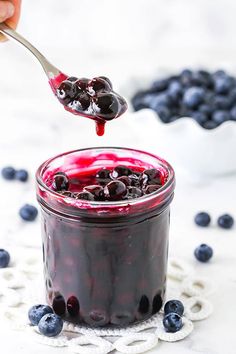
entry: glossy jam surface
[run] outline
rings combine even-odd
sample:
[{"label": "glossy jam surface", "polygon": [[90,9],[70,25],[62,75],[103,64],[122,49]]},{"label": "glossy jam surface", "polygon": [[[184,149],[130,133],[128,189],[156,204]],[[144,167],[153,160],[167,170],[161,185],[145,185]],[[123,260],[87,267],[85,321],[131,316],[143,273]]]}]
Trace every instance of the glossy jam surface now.
[{"label": "glossy jam surface", "polygon": [[105,123],[119,117],[127,110],[127,104],[124,98],[114,92],[112,84],[110,80],[103,76],[97,77],[92,79],[72,77],[67,76],[61,73],[58,76],[50,80],[50,84],[53,91],[60,102],[66,110],[76,115],[78,115],[92,119],[96,122],[96,131],[99,136],[104,135]]},{"label": "glossy jam surface", "polygon": [[[169,224],[169,205],[172,199],[174,186],[173,173],[170,166],[166,166],[162,160],[157,160],[154,156],[128,149],[99,148],[69,153],[50,160],[40,167],[38,174],[38,199],[42,207],[42,225],[43,247],[45,278],[47,301],[54,309],[56,313],[72,321],[93,326],[123,326],[141,321],[148,318],[159,311],[163,303],[165,295]],[[71,176],[84,176],[84,186],[87,178],[91,184],[91,173],[105,166],[110,168],[121,164],[142,170],[153,167],[162,168],[167,180],[164,186],[153,194],[130,200],[115,202],[100,202],[80,201],[53,191],[49,177],[60,171]],[[70,187],[77,191],[85,187],[74,182]],[[63,180],[58,179],[58,184]]]}]

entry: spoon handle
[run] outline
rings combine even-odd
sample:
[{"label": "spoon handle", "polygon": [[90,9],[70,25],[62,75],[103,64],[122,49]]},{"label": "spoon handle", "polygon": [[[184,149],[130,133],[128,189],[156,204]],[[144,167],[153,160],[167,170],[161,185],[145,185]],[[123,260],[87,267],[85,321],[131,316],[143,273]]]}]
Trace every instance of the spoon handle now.
[{"label": "spoon handle", "polygon": [[51,79],[56,76],[60,74],[60,71],[49,62],[33,45],[14,30],[12,29],[4,23],[0,23],[0,32],[1,32],[10,37],[14,39],[23,45],[28,49],[30,50],[32,54],[36,57],[42,66],[45,72],[49,79]]}]

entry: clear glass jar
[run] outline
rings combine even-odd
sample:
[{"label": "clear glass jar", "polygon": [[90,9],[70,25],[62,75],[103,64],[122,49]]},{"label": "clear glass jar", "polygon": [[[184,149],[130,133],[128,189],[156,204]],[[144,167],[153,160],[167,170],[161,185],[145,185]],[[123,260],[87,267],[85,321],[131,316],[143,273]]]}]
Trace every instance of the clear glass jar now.
[{"label": "clear glass jar", "polygon": [[[42,225],[43,255],[47,302],[53,306],[55,312],[70,321],[86,324],[92,326],[123,326],[141,321],[160,311],[165,298],[169,224],[169,205],[173,198],[175,182],[174,172],[171,166],[165,161],[154,155],[133,149],[104,147],[99,148],[84,149],[65,153],[48,160],[40,166],[37,172],[37,196],[42,212]],[[111,168],[120,164],[137,168],[159,168],[166,177],[166,183],[157,191],[139,198],[115,202],[94,202],[74,199],[55,192],[46,183],[55,172],[62,171],[70,175],[78,171],[82,172],[96,171],[103,167]]]}]

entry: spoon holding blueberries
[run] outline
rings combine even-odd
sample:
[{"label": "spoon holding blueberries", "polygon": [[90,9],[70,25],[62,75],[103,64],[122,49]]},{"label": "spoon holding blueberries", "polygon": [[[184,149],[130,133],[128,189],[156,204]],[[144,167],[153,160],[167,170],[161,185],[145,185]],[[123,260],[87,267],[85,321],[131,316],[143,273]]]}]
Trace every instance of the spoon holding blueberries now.
[{"label": "spoon holding blueberries", "polygon": [[49,62],[32,44],[4,23],[0,23],[0,32],[14,39],[26,47],[38,60],[42,66],[49,80],[49,82],[53,92],[66,110],[76,115],[92,119],[96,122],[96,129],[97,135],[102,136],[104,133],[105,123],[122,115],[127,109],[127,104],[124,98],[114,91],[111,81],[106,77],[102,76],[96,77],[92,79],[72,77],[63,73]]}]

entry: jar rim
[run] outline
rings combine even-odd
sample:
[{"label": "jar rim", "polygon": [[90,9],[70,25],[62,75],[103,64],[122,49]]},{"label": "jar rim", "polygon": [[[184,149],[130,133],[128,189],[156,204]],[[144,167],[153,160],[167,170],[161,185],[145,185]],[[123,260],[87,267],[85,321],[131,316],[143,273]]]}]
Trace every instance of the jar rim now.
[{"label": "jar rim", "polygon": [[[73,150],[59,154],[47,160],[41,164],[38,168],[36,172],[36,180],[38,185],[42,188],[48,193],[49,193],[50,197],[61,198],[64,200],[74,200],[73,198],[60,194],[48,187],[45,183],[43,179],[43,174],[49,164],[59,158],[70,155],[70,154],[94,150],[104,150],[108,151],[116,150],[132,152],[140,154],[146,155],[157,160],[158,164],[166,170],[168,174],[167,180],[163,186],[153,193],[147,194],[141,197],[127,200],[117,201],[93,201],[81,200],[76,206],[77,209],[86,209],[86,207],[90,207],[94,208],[99,207],[122,207],[138,205],[147,201],[151,201],[158,197],[162,197],[169,190],[173,192],[175,184],[175,175],[173,167],[165,160],[154,154],[142,150],[130,148],[122,147],[113,147],[102,146],[98,147],[94,147],[84,148]],[[76,200],[77,202],[80,200]]]}]

